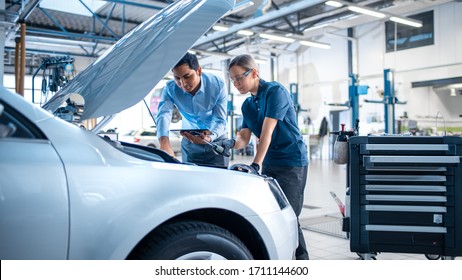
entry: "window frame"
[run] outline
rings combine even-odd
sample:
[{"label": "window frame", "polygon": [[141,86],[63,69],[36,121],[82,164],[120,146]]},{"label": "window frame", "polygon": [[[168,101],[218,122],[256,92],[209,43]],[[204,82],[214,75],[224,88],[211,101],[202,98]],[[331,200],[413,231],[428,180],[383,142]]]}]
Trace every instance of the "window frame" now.
[{"label": "window frame", "polygon": [[[430,10],[425,12],[409,16],[408,17],[422,22],[423,26],[419,28],[405,25],[390,21],[385,22],[385,48],[387,53],[395,51],[395,40],[396,42],[396,51],[406,50],[426,46],[434,45],[435,41],[434,15],[434,11]],[[397,38],[395,38],[395,34],[397,34]]]}]

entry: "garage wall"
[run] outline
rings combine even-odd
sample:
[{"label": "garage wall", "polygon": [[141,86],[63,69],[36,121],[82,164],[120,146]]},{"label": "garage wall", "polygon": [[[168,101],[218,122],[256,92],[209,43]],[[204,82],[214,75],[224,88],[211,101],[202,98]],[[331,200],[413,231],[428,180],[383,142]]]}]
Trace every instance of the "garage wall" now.
[{"label": "garage wall", "polygon": [[[450,90],[435,90],[431,87],[417,88],[411,88],[411,82],[456,77],[462,77],[462,18],[458,15],[462,14],[462,2],[452,2],[434,8],[435,32],[435,45],[389,53],[385,53],[384,22],[377,22],[360,26],[354,29],[357,41],[353,41],[354,51],[354,71],[359,74],[360,84],[369,86],[368,94],[360,97],[360,116],[363,129],[360,133],[377,132],[384,129],[383,118],[383,104],[377,104],[367,103],[363,100],[383,100],[380,94],[383,89],[383,69],[394,69],[396,97],[401,101],[407,101],[407,105],[395,105],[396,112],[395,116],[397,120],[406,112],[411,119],[415,119],[422,127],[435,129],[437,112],[440,112],[444,117],[447,126],[462,127],[462,94],[455,97],[449,96]],[[299,48],[297,52],[297,60],[291,55],[281,55],[279,59],[279,81],[287,86],[293,82],[299,82],[299,100],[302,107],[310,109],[309,116],[314,120],[314,126],[318,127],[323,116],[329,116],[329,111],[345,109],[346,108],[323,105],[330,103],[342,103],[348,101],[348,68],[346,31],[341,31],[331,35],[324,35],[317,40],[328,43],[333,47],[329,50],[310,48],[305,49]],[[286,74],[298,63],[299,68],[296,78]]]}]

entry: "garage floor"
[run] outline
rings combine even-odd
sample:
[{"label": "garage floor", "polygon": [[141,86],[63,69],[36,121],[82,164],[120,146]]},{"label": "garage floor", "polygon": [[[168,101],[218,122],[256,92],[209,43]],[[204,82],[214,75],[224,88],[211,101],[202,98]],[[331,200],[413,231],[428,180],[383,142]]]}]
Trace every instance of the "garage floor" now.
[{"label": "garage floor", "polygon": [[[300,221],[303,229],[311,260],[360,260],[359,256],[355,252],[350,252],[349,245],[349,241],[343,231],[341,231],[341,215],[337,205],[329,192],[332,191],[344,202],[346,174],[346,165],[338,165],[327,159],[320,159],[316,158],[310,160],[308,180],[305,192],[304,208],[300,217]],[[426,260],[425,256],[421,254],[384,253],[380,253],[375,257],[379,260]],[[235,156],[231,163],[250,163],[253,157]],[[455,259],[461,260],[462,256]]]}]

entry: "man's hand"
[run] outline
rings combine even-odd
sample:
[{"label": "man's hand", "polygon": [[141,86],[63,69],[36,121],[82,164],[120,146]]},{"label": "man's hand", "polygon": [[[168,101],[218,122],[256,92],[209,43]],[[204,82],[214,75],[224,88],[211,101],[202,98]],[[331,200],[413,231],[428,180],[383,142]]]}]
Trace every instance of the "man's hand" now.
[{"label": "man's hand", "polygon": [[236,141],[237,140],[231,139],[226,139],[228,140],[224,140],[222,145],[225,149],[229,150],[233,148],[234,148]]},{"label": "man's hand", "polygon": [[224,140],[221,145],[223,148],[224,149],[223,154],[225,157],[229,157],[231,155],[230,151],[233,147],[234,148],[236,141],[233,139],[226,139],[228,140]]}]

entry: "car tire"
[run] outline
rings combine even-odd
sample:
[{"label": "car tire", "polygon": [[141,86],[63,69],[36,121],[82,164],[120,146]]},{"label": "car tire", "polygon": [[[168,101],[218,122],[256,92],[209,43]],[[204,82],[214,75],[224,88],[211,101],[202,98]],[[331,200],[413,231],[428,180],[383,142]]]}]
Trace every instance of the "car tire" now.
[{"label": "car tire", "polygon": [[232,233],[222,228],[215,225],[203,222],[191,221],[185,221],[164,225],[150,235],[130,254],[129,259],[171,260],[179,259],[180,260],[208,260],[212,259],[229,260],[249,260],[253,259],[252,255],[244,244]]},{"label": "car tire", "polygon": [[156,148],[157,147],[153,144],[148,144],[147,146],[152,148]]},{"label": "car tire", "polygon": [[441,258],[441,257],[440,255],[430,254],[425,254],[425,257],[429,260],[437,260]]}]

